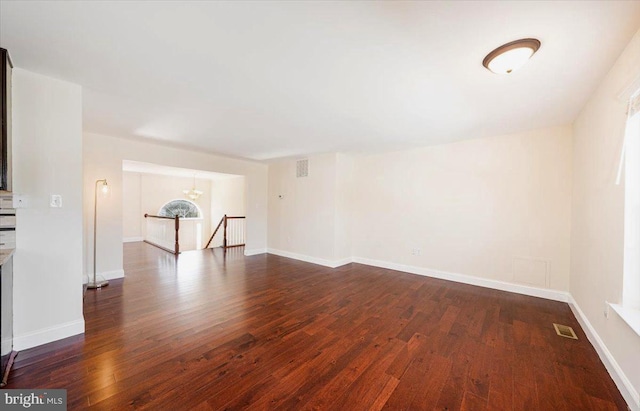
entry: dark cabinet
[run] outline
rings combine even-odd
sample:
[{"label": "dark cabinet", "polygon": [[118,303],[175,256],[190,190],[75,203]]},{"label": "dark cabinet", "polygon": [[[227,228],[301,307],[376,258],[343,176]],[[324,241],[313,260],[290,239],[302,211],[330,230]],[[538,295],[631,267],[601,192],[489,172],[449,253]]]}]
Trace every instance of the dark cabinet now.
[{"label": "dark cabinet", "polygon": [[0,145],[0,191],[11,191],[11,120],[11,79],[12,63],[8,51],[0,47],[0,98],[1,102],[0,107],[1,126]]}]

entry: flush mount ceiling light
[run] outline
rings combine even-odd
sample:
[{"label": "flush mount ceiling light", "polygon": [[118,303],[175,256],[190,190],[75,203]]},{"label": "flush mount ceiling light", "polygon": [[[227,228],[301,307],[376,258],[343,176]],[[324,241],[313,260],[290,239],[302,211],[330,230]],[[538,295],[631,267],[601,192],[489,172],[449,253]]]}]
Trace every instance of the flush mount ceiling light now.
[{"label": "flush mount ceiling light", "polygon": [[507,74],[511,73],[524,65],[539,48],[541,44],[539,40],[532,38],[527,38],[510,42],[499,47],[489,53],[483,60],[483,66],[494,73],[499,74]]}]

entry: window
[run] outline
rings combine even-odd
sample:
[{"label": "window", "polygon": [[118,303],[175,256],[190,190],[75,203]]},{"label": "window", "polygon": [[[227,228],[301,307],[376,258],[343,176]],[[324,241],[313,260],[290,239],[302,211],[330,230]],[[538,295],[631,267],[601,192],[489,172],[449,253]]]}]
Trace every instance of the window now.
[{"label": "window", "polygon": [[[622,297],[622,305],[611,304],[620,317],[640,336],[640,89],[630,98],[628,117],[625,132],[623,154],[625,183],[624,240],[624,263]],[[618,175],[618,181],[623,168],[621,162]]]},{"label": "window", "polygon": [[178,216],[181,218],[202,218],[202,214],[196,204],[192,202],[187,200],[180,199],[178,200],[173,200],[167,203],[161,208],[159,212],[159,216],[172,217]]},{"label": "window", "polygon": [[624,146],[625,203],[624,256],[623,305],[626,307],[640,310],[640,97],[638,91],[632,96],[629,106],[629,115],[626,126]]}]

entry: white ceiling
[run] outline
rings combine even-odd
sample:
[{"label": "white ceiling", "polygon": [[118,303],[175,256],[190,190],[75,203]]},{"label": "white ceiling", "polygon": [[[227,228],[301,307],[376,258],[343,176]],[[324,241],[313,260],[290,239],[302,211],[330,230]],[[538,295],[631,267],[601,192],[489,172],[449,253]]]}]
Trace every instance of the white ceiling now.
[{"label": "white ceiling", "polygon": [[[252,159],[264,160],[329,151],[363,151],[405,148],[571,123],[585,102],[640,25],[640,1],[369,2],[295,1],[192,2],[116,1],[99,2],[29,1],[0,1],[0,45],[9,49],[16,66],[83,85],[85,131],[128,137],[149,138]],[[504,43],[523,37],[536,37],[542,41],[541,49],[523,69],[509,76],[494,75],[481,66],[486,53]]]},{"label": "white ceiling", "polygon": [[150,163],[140,162],[127,160],[123,160],[122,170],[124,171],[160,175],[178,177],[193,178],[211,180],[218,180],[239,177],[238,175],[219,173],[200,170],[188,169],[167,166]]}]

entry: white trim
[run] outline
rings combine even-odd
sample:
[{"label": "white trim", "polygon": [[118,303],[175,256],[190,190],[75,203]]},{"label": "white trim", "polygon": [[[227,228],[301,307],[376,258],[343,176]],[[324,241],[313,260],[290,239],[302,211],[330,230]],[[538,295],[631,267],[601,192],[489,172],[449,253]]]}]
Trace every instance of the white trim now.
[{"label": "white trim", "polygon": [[619,365],[583,312],[578,305],[574,298],[571,295],[569,305],[589,340],[596,350],[599,356],[622,395],[632,411],[640,411],[640,396]]},{"label": "white trim", "polygon": [[395,270],[462,283],[488,288],[506,291],[531,296],[564,302],[568,302],[570,297],[568,292],[550,289],[546,289],[530,286],[511,283],[498,280],[482,278],[473,276],[436,270],[413,266],[359,257],[353,257],[352,262]]},{"label": "white trim", "polygon": [[637,92],[640,88],[640,75],[637,75],[636,77],[628,81],[624,87],[620,89],[616,97],[618,101],[627,105],[633,94]]},{"label": "white trim", "polygon": [[102,275],[103,279],[104,278],[108,280],[123,278],[125,277],[125,274],[123,269],[117,269],[119,270],[115,270],[99,273],[97,274]]},{"label": "white trim", "polygon": [[145,239],[142,237],[124,237],[123,239],[123,243],[136,242],[141,242]]},{"label": "white trim", "polygon": [[31,348],[79,334],[83,334],[85,329],[84,319],[77,320],[55,326],[46,328],[22,335],[14,336],[13,343],[13,349],[19,351]]},{"label": "white trim", "polygon": [[640,336],[640,310],[635,309],[627,307],[617,304],[608,303],[614,310],[637,335]]},{"label": "white trim", "polygon": [[246,256],[250,256],[268,253],[266,248],[262,248],[260,249],[245,249],[244,251],[244,255]]},{"label": "white trim", "polygon": [[348,258],[339,260],[330,260],[299,254],[286,251],[279,250],[271,248],[267,248],[267,253],[294,259],[331,268],[336,268],[341,266],[352,262],[352,258]]},{"label": "white trim", "polygon": [[354,262],[353,259],[353,257],[346,257],[348,258],[338,259],[340,260],[335,260],[334,264],[336,265],[332,268],[335,268],[340,267]]},{"label": "white trim", "polygon": [[[115,270],[102,272],[97,273],[97,276],[101,276],[103,278],[107,280],[111,280],[115,279],[124,278],[125,274],[123,269],[117,269],[119,270]],[[92,274],[86,274],[85,277],[86,278],[92,279],[94,274],[90,273]]]}]

